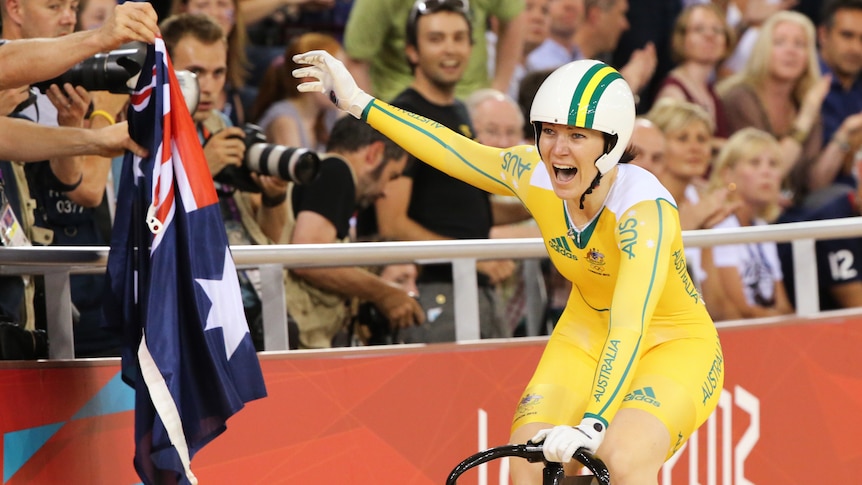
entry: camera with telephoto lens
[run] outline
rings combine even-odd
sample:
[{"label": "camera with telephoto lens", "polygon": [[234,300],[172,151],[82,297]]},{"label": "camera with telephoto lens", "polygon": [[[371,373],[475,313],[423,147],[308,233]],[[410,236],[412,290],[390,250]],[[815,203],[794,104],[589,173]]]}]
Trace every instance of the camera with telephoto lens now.
[{"label": "camera with telephoto lens", "polygon": [[115,50],[105,53],[100,53],[79,63],[56,78],[39,82],[33,85],[44,94],[53,83],[62,86],[65,82],[75,86],[81,86],[90,91],[106,91],[118,94],[131,94],[146,58],[147,52],[147,45],[142,42],[130,42]]},{"label": "camera with telephoto lens", "polygon": [[[44,94],[52,84],[62,85],[66,83],[84,88],[88,91],[106,91],[116,94],[131,94],[135,88],[147,54],[147,44],[140,42],[131,42],[107,53],[100,53],[79,63],[58,77],[36,83],[32,86]],[[175,74],[189,112],[194,113],[199,102],[200,90],[196,75],[188,70],[176,70]],[[31,90],[30,98],[15,108],[14,112],[19,112],[36,102],[36,94]]]},{"label": "camera with telephoto lens", "polygon": [[317,176],[319,171],[320,159],[316,153],[305,148],[299,148],[267,143],[261,127],[247,122],[242,128],[244,135],[243,139],[246,149],[242,166],[229,165],[225,167],[214,177],[216,181],[233,186],[238,190],[246,192],[260,192],[261,188],[254,181],[251,176],[251,172],[272,176],[301,185],[311,183]]}]

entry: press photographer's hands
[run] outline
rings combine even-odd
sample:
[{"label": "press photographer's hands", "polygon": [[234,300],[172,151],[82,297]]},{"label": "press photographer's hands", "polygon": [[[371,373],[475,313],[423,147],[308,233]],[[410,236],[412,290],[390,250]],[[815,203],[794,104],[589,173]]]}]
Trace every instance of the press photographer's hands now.
[{"label": "press photographer's hands", "polygon": [[84,131],[88,134],[92,134],[93,140],[91,146],[95,151],[95,155],[111,158],[122,155],[127,150],[140,157],[144,157],[148,155],[148,151],[133,141],[129,135],[128,130],[128,123],[124,121],[103,128]]},{"label": "press photographer's hands", "polygon": [[421,325],[425,320],[424,310],[415,298],[402,289],[393,285],[385,289],[385,291],[373,302],[389,322],[392,328],[405,328],[415,325]]},{"label": "press photographer's hands", "polygon": [[134,41],[139,41],[151,44],[155,42],[155,38],[159,34],[157,14],[149,2],[126,2],[113,9],[104,24],[96,30],[97,41],[101,51],[105,51],[117,48],[123,44]]},{"label": "press photographer's hands", "polygon": [[80,86],[76,86],[66,83],[62,87],[54,84],[49,87],[46,93],[48,98],[57,110],[57,122],[59,126],[74,127],[82,127],[84,123],[84,118],[92,100],[89,92],[84,88]]},{"label": "press photographer's hands", "polygon": [[15,111],[18,106],[28,100],[29,96],[29,86],[22,86],[22,87],[3,90],[0,90],[0,116],[7,116]]},{"label": "press photographer's hands", "polygon": [[212,176],[217,174],[228,165],[241,166],[246,147],[243,141],[243,133],[241,129],[237,127],[228,127],[216,133],[209,138],[204,146],[205,156]]}]

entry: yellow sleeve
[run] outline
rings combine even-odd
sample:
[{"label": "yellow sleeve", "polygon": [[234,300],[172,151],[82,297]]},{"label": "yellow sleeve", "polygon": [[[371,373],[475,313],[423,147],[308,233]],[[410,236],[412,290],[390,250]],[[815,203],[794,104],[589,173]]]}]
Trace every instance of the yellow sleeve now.
[{"label": "yellow sleeve", "polygon": [[451,176],[487,192],[500,195],[514,195],[514,191],[509,182],[511,177],[504,178],[506,173],[528,170],[525,166],[512,158],[514,155],[503,149],[486,146],[469,139],[428,118],[392,106],[375,98],[363,111],[363,118],[373,127],[398,144],[418,159]]},{"label": "yellow sleeve", "polygon": [[620,251],[619,270],[610,309],[608,334],[594,377],[592,395],[584,417],[592,417],[606,422],[616,413],[632,381],[637,364],[643,351],[643,340],[667,280],[673,245],[680,231],[675,208],[666,200],[651,200],[637,203],[618,216],[614,235]]}]

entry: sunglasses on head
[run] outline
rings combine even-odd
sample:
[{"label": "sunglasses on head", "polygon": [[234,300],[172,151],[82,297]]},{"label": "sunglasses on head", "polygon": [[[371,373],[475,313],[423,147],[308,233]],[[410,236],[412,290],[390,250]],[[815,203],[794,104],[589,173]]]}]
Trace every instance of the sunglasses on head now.
[{"label": "sunglasses on head", "polygon": [[469,0],[418,0],[413,7],[413,17],[417,18],[422,15],[435,12],[442,9],[448,9],[458,11],[464,13],[465,15],[469,15]]}]

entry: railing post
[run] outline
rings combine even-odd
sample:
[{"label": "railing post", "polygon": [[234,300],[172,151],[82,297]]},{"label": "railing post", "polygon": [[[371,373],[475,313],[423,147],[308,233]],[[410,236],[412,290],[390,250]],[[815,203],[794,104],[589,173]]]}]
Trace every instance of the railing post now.
[{"label": "railing post", "polygon": [[541,261],[537,259],[524,259],[522,266],[522,276],[524,280],[524,284],[526,313],[526,336],[536,336],[540,335],[542,326],[544,322],[547,294],[541,269]]},{"label": "railing post", "polygon": [[284,267],[279,264],[266,264],[260,266],[259,271],[261,283],[261,295],[264,338],[264,347],[266,351],[277,350],[288,350],[289,346],[284,279]]},{"label": "railing post", "polygon": [[48,272],[44,274],[47,329],[49,344],[49,359],[74,359],[74,342],[70,282],[68,269]]},{"label": "railing post", "polygon": [[476,259],[468,258],[457,258],[452,261],[455,325],[455,331],[456,341],[476,340],[480,339],[480,327],[478,301],[478,292],[476,270]]},{"label": "railing post", "polygon": [[816,314],[820,310],[818,283],[817,259],[815,249],[815,239],[798,239],[791,242],[794,273],[794,282],[796,314],[800,316],[810,316]]}]

